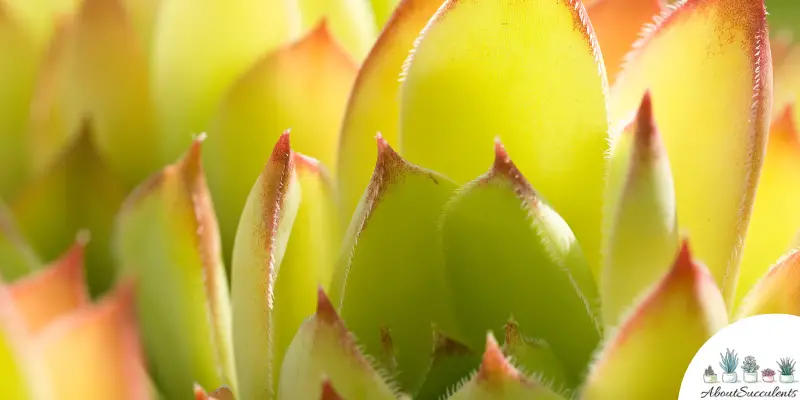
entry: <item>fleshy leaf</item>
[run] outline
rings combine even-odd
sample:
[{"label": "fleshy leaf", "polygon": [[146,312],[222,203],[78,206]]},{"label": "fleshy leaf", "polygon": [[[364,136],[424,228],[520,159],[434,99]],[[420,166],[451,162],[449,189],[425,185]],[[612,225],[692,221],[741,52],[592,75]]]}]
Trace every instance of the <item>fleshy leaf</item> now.
[{"label": "fleshy leaf", "polygon": [[371,0],[372,10],[375,21],[374,22],[379,29],[385,26],[388,22],[392,14],[396,9],[398,3],[402,3],[402,0]]},{"label": "fleshy leaf", "polygon": [[244,209],[233,252],[233,315],[237,365],[241,381],[241,397],[246,398],[272,398],[278,385],[280,368],[285,353],[303,320],[314,312],[314,296],[318,286],[328,287],[338,252],[339,234],[338,211],[335,206],[332,188],[318,161],[291,151],[288,131],[277,141],[270,158],[252,189]]},{"label": "fleshy leaf", "polygon": [[302,19],[302,24],[305,29],[313,29],[322,21],[327,21],[334,36],[358,62],[364,59],[374,42],[377,33],[373,15],[368,1],[348,0],[299,0]]},{"label": "fleshy leaf", "polygon": [[[496,136],[500,137],[512,153],[517,154],[519,169],[553,205],[573,230],[594,273],[599,273],[602,194],[606,165],[604,154],[608,148],[606,104],[607,82],[597,42],[582,5],[578,0],[536,0],[518,1],[496,0],[447,0],[422,33],[405,69],[401,94],[399,151],[410,161],[428,167],[462,183],[484,172],[483,167],[492,161],[484,146]],[[458,157],[442,157],[457,145]]]},{"label": "fleshy leaf", "polygon": [[679,245],[674,186],[669,163],[652,112],[651,97],[646,94],[635,119],[622,134],[612,155],[605,215],[607,226],[604,263],[600,283],[604,323],[606,327],[617,326],[621,315],[632,306],[641,293],[659,280],[669,270]]},{"label": "fleshy leaf", "polygon": [[800,210],[797,206],[797,202],[800,198],[800,180],[795,172],[800,170],[800,135],[795,124],[792,107],[786,107],[780,117],[772,123],[765,159],[755,199],[753,212],[744,247],[736,294],[737,306],[753,286],[768,270],[770,265],[785,253],[795,236],[800,225]]},{"label": "fleshy leaf", "polygon": [[211,199],[206,186],[200,161],[201,139],[197,139],[182,160],[166,167],[141,185],[130,195],[120,213],[115,237],[118,253],[125,273],[136,277],[139,283],[139,293],[136,300],[140,325],[151,371],[156,384],[171,399],[191,396],[194,381],[205,387],[216,387],[235,384],[235,372],[232,357],[230,314],[227,279],[221,256],[219,237]]},{"label": "fleshy leaf", "polygon": [[562,363],[555,355],[551,347],[546,341],[530,337],[522,333],[517,322],[512,320],[505,324],[505,338],[502,349],[504,354],[513,359],[517,367],[529,374],[533,374],[544,382],[548,382],[551,388],[568,389],[568,375]]},{"label": "fleshy leaf", "polygon": [[80,239],[77,243],[59,259],[54,262],[43,270],[34,273],[14,283],[7,288],[16,309],[22,318],[26,329],[29,334],[36,334],[43,328],[60,316],[68,314],[88,304],[88,295],[84,280],[83,268],[84,264],[85,239]]},{"label": "fleshy leaf", "polygon": [[64,96],[66,116],[69,131],[78,129],[88,115],[93,123],[93,135],[99,152],[110,166],[132,187],[145,179],[161,165],[157,160],[157,133],[153,124],[153,115],[147,58],[136,34],[134,26],[122,0],[84,0],[77,13],[67,54],[67,69]]},{"label": "fleshy leaf", "polygon": [[16,196],[9,200],[9,206],[24,237],[43,259],[55,259],[74,242],[76,232],[87,229],[94,240],[87,248],[86,259],[86,276],[91,294],[95,295],[105,292],[110,286],[115,273],[115,265],[111,258],[109,238],[112,230],[113,219],[126,194],[124,186],[105,164],[96,152],[91,133],[92,126],[86,121],[76,136],[63,151],[58,160],[44,173],[31,182]]},{"label": "fleshy leaf", "polygon": [[800,316],[800,303],[797,298],[800,291],[800,281],[797,277],[800,270],[800,251],[793,250],[777,262],[761,280],[757,282],[743,300],[738,313],[739,319],[762,314],[787,314]]},{"label": "fleshy leaf", "polygon": [[150,398],[151,392],[141,353],[141,347],[134,316],[134,285],[130,282],[123,282],[111,295],[100,303],[60,319],[49,326],[35,339],[33,346],[42,352],[50,381],[58,398],[71,399],[98,400],[112,399],[145,400]]},{"label": "fleshy leaf", "polygon": [[398,76],[403,64],[419,33],[441,4],[442,0],[403,0],[399,4],[377,40],[372,50],[363,64],[356,79],[344,119],[339,146],[338,167],[338,183],[343,203],[344,214],[350,216],[356,208],[369,181],[376,161],[376,155],[374,151],[374,137],[379,131],[388,143],[396,144],[398,140],[399,108],[400,104]]},{"label": "fleshy leaf", "polygon": [[0,93],[0,138],[1,143],[0,150],[0,197],[6,199],[19,188],[28,176],[25,146],[25,134],[28,110],[32,95],[32,89],[36,74],[36,68],[39,56],[31,32],[27,31],[10,6],[4,1],[0,1],[0,52],[5,60],[13,60],[13,62],[0,62],[0,85],[3,89]]},{"label": "fleshy leaf", "polygon": [[[490,171],[462,188],[445,208],[441,226],[441,237],[446,264],[446,280],[452,292],[454,309],[467,345],[474,349],[480,347],[487,331],[501,332],[510,314],[530,333],[548,342],[567,370],[570,384],[576,385],[601,336],[596,321],[598,295],[591,273],[578,244],[566,223],[534,190],[511,161],[502,144],[496,142],[496,161]],[[531,304],[558,304],[557,308],[543,306],[531,307]],[[563,335],[565,326],[570,326],[571,335]]]},{"label": "fleshy leaf", "polygon": [[794,121],[800,121],[800,107],[795,106],[800,102],[800,74],[797,72],[800,67],[800,43],[797,43],[787,50],[787,54],[783,55],[782,60],[775,60],[774,80],[773,113],[773,121],[781,117],[786,106],[794,105]]},{"label": "fleshy leaf", "polygon": [[639,37],[645,25],[651,22],[654,16],[659,15],[663,0],[600,0],[594,2],[590,5],[584,2],[590,20],[598,39],[609,80],[613,81],[619,72],[625,56],[630,50]]},{"label": "fleshy leaf", "polygon": [[393,389],[371,365],[358,349],[353,337],[335,311],[333,306],[320,287],[318,292],[316,314],[304,321],[288,349],[281,370],[278,398],[317,399],[321,398],[324,380],[328,380],[333,388],[345,399],[393,400],[397,398]]},{"label": "fleshy leaf", "polygon": [[325,379],[321,385],[321,389],[320,400],[343,400],[342,398],[333,386],[329,379]]},{"label": "fleshy leaf", "polygon": [[0,280],[9,281],[13,281],[26,275],[42,265],[41,261],[30,246],[28,245],[22,237],[11,214],[4,204],[0,200]]},{"label": "fleshy leaf", "polygon": [[[727,313],[721,293],[706,267],[693,259],[685,240],[671,269],[645,296],[620,326],[618,332],[611,331],[585,383],[582,399],[605,399],[628,398],[637,399],[660,398],[665,394],[678,392],[687,366],[701,346],[718,330],[728,325]],[[659,353],[659,363],[652,363],[653,349],[667,349]]]},{"label": "fleshy leaf", "polygon": [[236,400],[231,391],[231,390],[226,387],[221,387],[216,390],[210,395],[199,385],[194,385],[195,395],[195,400]]},{"label": "fleshy leaf", "polygon": [[493,336],[489,334],[486,340],[486,347],[480,367],[474,377],[461,387],[449,400],[488,400],[492,399],[515,400],[537,399],[546,400],[560,400],[564,398],[551,390],[546,386],[530,378],[526,378],[518,371],[511,364],[505,357]]},{"label": "fleshy leaf", "polygon": [[426,374],[425,381],[415,395],[414,399],[440,399],[443,393],[448,393],[455,388],[479,366],[481,361],[481,354],[474,351],[465,345],[451,338],[438,330],[434,330],[434,347],[429,368]]},{"label": "fleshy leaf", "polygon": [[192,135],[205,131],[212,115],[223,95],[239,76],[252,67],[258,58],[299,35],[300,19],[298,4],[294,1],[278,0],[238,0],[221,2],[216,0],[168,0],[160,4],[155,28],[152,67],[153,74],[151,82],[159,125],[162,148],[162,162],[171,162],[185,149]]},{"label": "fleshy leaf", "polygon": [[690,0],[668,7],[655,26],[636,44],[611,92],[610,114],[615,123],[629,117],[638,107],[645,92],[649,91],[653,100],[653,115],[658,124],[671,166],[678,209],[678,225],[691,236],[697,257],[706,263],[728,302],[733,300],[735,281],[766,144],[772,97],[772,70],[764,4],[762,0]]},{"label": "fleshy leaf", "polygon": [[437,222],[443,206],[456,188],[455,184],[443,176],[409,163],[400,157],[383,138],[377,137],[378,155],[372,180],[352,221],[343,246],[343,258],[337,267],[331,289],[335,303],[341,304],[342,317],[364,346],[366,353],[374,356],[381,353],[381,327],[389,328],[396,351],[400,385],[405,392],[414,393],[422,383],[433,346],[431,328],[432,322],[455,338],[460,339],[454,329],[444,278],[444,263],[438,242]]},{"label": "fleshy leaf", "polygon": [[36,400],[41,399],[50,394],[50,389],[41,378],[41,368],[36,362],[26,339],[28,335],[24,327],[24,320],[14,306],[10,294],[6,288],[0,288],[0,385],[4,397],[11,399],[28,400]]},{"label": "fleshy leaf", "polygon": [[138,42],[147,58],[150,58],[152,48],[154,44],[153,40],[154,32],[161,4],[164,0],[123,0],[126,9],[130,17],[130,21],[138,38]]},{"label": "fleshy leaf", "polygon": [[[326,26],[322,23],[318,28],[297,42],[263,58],[239,80],[227,94],[211,125],[207,153],[204,161],[208,171],[209,184],[216,201],[226,253],[230,251],[242,210],[251,188],[267,160],[273,144],[284,130],[291,129],[294,149],[317,159],[328,168],[335,168],[338,137],[349,92],[358,68],[332,39]],[[308,114],[313,109],[313,118]]]}]

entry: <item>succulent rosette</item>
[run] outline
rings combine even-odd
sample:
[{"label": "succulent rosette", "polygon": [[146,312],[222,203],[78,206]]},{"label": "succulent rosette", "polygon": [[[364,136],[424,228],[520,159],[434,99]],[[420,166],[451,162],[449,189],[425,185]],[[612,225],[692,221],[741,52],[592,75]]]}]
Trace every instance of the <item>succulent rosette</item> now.
[{"label": "succulent rosette", "polygon": [[[762,0],[688,0],[669,5],[650,0],[403,0],[399,2],[297,1],[82,0],[45,7],[0,0],[0,48],[20,62],[0,65],[0,107],[0,198],[0,271],[6,283],[0,289],[0,379],[13,398],[320,399],[604,399],[673,397],[695,352],[718,330],[746,316],[769,313],[797,314],[800,213],[796,207],[800,144],[796,127],[799,50],[786,36],[770,36]],[[84,227],[93,233],[90,245],[82,238],[65,256],[57,257]],[[86,282],[98,301],[91,305]]]}]

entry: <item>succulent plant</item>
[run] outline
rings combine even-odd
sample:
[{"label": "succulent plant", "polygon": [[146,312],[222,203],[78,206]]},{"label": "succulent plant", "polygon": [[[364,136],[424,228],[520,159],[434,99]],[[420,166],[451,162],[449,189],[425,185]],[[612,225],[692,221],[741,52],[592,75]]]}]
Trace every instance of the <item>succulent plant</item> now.
[{"label": "succulent plant", "polygon": [[742,363],[742,370],[747,373],[754,373],[758,372],[759,367],[754,356],[748,355],[750,356],[746,356]]},{"label": "succulent plant", "polygon": [[704,373],[705,376],[712,376],[717,375],[710,364],[705,370]]},{"label": "succulent plant", "polygon": [[726,349],[724,356],[721,352],[720,356],[720,360],[719,364],[722,369],[724,373],[730,374],[735,372],[739,364],[739,360],[738,355],[735,351],[730,349]]},{"label": "succulent plant", "polygon": [[762,376],[773,376],[775,375],[775,371],[769,368],[768,368],[761,370]]},{"label": "succulent plant", "polygon": [[[50,8],[0,0],[0,52],[17,61],[0,67],[0,199],[0,269],[7,291],[29,293],[26,301],[0,295],[0,308],[23,318],[0,318],[0,383],[11,398],[321,399],[558,399],[657,398],[678,390],[687,365],[710,336],[737,319],[768,313],[800,314],[795,302],[800,253],[792,250],[800,224],[796,170],[800,165],[796,118],[798,47],[769,37],[762,0],[689,0],[670,5],[634,0],[476,0],[401,0],[387,18],[392,1],[373,0],[374,16],[365,2],[303,0],[298,2],[154,0],[78,0]],[[54,260],[84,227],[92,232],[93,242],[75,245],[86,258],[86,280],[99,305],[86,305],[83,269]],[[29,318],[56,327],[47,336],[27,331]],[[719,365],[729,374],[738,367],[738,355],[728,349]],[[669,354],[654,372],[646,355],[661,351]]]},{"label": "succulent plant", "polygon": [[793,358],[782,358],[777,362],[780,371],[782,375],[793,375],[795,370],[795,366],[796,362]]}]

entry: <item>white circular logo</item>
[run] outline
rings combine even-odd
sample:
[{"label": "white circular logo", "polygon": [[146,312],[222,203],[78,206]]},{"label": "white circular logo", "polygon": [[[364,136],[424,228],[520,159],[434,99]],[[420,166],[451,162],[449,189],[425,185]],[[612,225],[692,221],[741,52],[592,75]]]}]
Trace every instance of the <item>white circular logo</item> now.
[{"label": "white circular logo", "polygon": [[718,332],[703,345],[691,362],[684,376],[679,395],[679,400],[725,398],[800,398],[800,317],[782,314],[771,314],[750,317],[736,322]]}]

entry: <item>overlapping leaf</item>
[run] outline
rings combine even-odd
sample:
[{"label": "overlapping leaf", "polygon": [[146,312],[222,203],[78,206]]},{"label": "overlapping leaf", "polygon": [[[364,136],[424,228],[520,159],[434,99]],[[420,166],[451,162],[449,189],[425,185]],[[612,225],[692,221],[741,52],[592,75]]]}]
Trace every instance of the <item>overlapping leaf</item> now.
[{"label": "overlapping leaf", "polygon": [[299,0],[303,27],[307,29],[314,29],[322,20],[327,21],[333,34],[336,38],[359,63],[364,58],[371,48],[376,36],[376,27],[374,23],[374,17],[368,1],[346,0]]},{"label": "overlapping leaf", "polygon": [[4,204],[0,201],[0,261],[0,279],[7,281],[13,281],[31,272],[36,269],[41,265],[41,261],[30,246],[26,242],[22,237],[11,214]]}]

